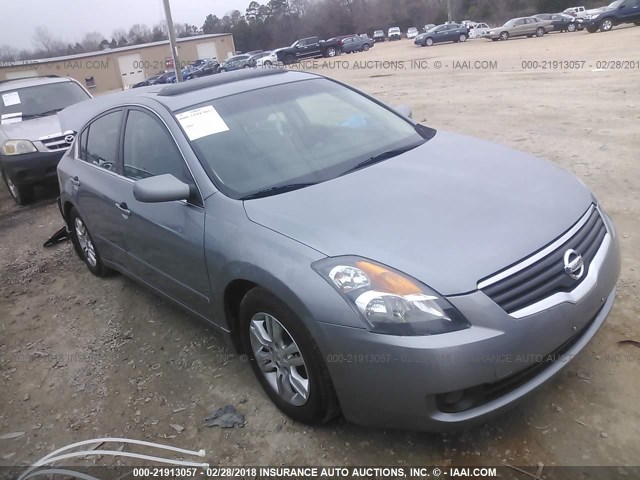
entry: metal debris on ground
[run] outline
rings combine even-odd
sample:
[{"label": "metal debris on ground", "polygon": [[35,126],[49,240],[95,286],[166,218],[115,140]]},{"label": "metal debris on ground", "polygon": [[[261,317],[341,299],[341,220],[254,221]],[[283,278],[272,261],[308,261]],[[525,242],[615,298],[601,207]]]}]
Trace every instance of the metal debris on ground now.
[{"label": "metal debris on ground", "polygon": [[246,424],[244,415],[238,413],[233,405],[227,405],[214,411],[205,418],[204,423],[206,427],[220,426],[222,428],[242,427]]}]

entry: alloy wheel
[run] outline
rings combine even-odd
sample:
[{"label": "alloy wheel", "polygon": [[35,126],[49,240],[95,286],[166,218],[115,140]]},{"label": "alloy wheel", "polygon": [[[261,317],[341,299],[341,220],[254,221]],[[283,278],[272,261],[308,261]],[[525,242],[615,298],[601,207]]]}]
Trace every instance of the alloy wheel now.
[{"label": "alloy wheel", "polygon": [[308,401],[310,388],[308,371],[300,349],[291,335],[283,325],[273,316],[267,313],[260,312],[255,314],[252,318],[249,325],[249,334],[251,345],[255,359],[263,376],[274,391],[284,400],[288,403],[295,406],[302,406]]},{"label": "alloy wheel", "polygon": [[82,220],[78,217],[76,217],[74,226],[79,246],[83,253],[85,259],[92,267],[96,267],[97,263],[97,259],[94,245]]},{"label": "alloy wheel", "polygon": [[611,19],[606,19],[602,21],[601,27],[600,27],[602,31],[610,31],[613,25]]}]

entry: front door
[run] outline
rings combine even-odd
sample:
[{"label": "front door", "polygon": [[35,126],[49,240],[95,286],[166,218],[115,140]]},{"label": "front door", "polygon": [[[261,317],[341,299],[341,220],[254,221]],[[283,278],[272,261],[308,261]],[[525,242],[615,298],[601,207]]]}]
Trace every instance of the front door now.
[{"label": "front door", "polygon": [[[198,190],[182,155],[168,129],[154,113],[143,109],[130,109],[127,113],[123,139],[121,172],[129,181],[128,193],[119,199],[120,206],[130,212],[125,222],[126,244],[132,273],[196,313],[210,318],[210,285],[205,260],[204,245],[205,212]],[[192,187],[193,194],[189,201],[177,201],[157,203],[146,203],[136,200],[133,193],[134,181],[162,174],[171,174]]]}]

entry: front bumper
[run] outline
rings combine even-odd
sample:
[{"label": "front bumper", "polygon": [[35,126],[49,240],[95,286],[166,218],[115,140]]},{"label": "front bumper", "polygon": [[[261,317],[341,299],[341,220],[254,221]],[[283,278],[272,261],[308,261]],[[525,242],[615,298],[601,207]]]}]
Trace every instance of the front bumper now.
[{"label": "front bumper", "polygon": [[0,165],[5,173],[17,185],[30,185],[38,183],[51,182],[55,182],[57,179],[56,167],[66,150],[60,150],[49,152],[36,152],[12,156],[0,155]]},{"label": "front bumper", "polygon": [[518,319],[511,317],[481,291],[448,299],[474,324],[469,329],[448,334],[422,337],[404,337],[375,334],[363,329],[340,326],[321,323],[321,347],[345,416],[350,421],[363,425],[433,431],[457,429],[482,422],[516,404],[558,373],[574,357],[579,354],[603,324],[612,307],[615,297],[615,286],[620,270],[620,251],[611,220],[605,217],[612,240],[608,245],[596,281],[588,294],[576,303],[562,303],[539,313]]}]

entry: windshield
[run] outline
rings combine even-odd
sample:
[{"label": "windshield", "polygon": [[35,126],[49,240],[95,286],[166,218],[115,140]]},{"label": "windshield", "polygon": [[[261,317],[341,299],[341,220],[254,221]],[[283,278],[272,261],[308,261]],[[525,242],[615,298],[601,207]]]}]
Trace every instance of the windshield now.
[{"label": "windshield", "polygon": [[510,27],[515,25],[515,22],[519,19],[513,19],[508,21],[502,26],[506,27]]},{"label": "windshield", "polygon": [[417,31],[418,30],[414,27],[412,27],[408,29],[408,32],[413,33]]},{"label": "windshield", "polygon": [[380,30],[378,30],[374,32],[374,35],[384,35],[384,32]]},{"label": "windshield", "polygon": [[388,31],[393,32],[400,32],[400,29],[397,27],[393,27],[395,28],[392,28]]},{"label": "windshield", "polygon": [[176,115],[191,140],[192,147],[206,171],[222,192],[233,198],[240,199],[264,192],[276,194],[279,187],[323,182],[342,175],[391,150],[414,148],[427,141],[415,131],[414,125],[384,107],[349,89],[327,79],[312,79],[245,92],[190,107]]},{"label": "windshield", "polygon": [[625,0],[617,0],[609,4],[608,8],[616,8]]},{"label": "windshield", "polygon": [[19,118],[26,119],[41,116],[52,115],[71,105],[90,98],[86,92],[75,82],[66,81],[64,82],[47,84],[21,88],[7,91],[1,93],[0,112],[3,123],[7,123],[8,118],[14,119]]}]

